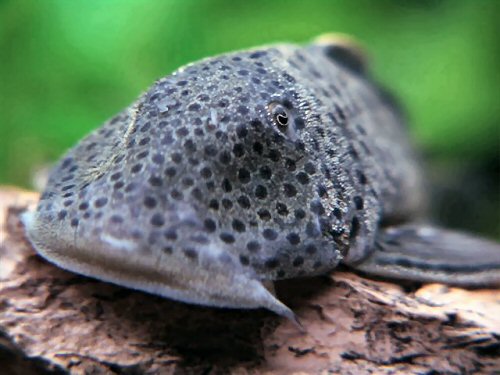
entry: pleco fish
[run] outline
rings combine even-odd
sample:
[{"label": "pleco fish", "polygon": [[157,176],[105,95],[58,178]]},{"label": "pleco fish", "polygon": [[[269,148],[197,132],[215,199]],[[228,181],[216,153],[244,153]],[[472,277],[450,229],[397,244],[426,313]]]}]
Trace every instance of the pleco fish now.
[{"label": "pleco fish", "polygon": [[82,140],[54,168],[36,211],[25,213],[23,217],[29,239],[41,256],[67,270],[189,303],[236,308],[266,308],[294,320],[294,314],[265,287],[266,281],[316,275],[332,271],[340,262],[365,273],[385,277],[461,285],[496,287],[500,285],[500,244],[421,223],[426,199],[420,167],[408,138],[403,116],[391,96],[370,78],[357,45],[331,34],[305,46],[280,44],[208,58],[186,66],[158,81],[129,107]]}]

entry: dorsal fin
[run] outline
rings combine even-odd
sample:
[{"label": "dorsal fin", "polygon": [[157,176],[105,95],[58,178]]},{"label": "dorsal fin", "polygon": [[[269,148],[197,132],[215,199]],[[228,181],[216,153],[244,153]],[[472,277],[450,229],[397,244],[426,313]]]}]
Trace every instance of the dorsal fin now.
[{"label": "dorsal fin", "polygon": [[358,74],[365,74],[367,70],[367,58],[362,45],[349,35],[338,33],[326,33],[315,38],[313,42],[314,44],[324,48],[324,52],[327,57],[340,64],[346,68]]}]

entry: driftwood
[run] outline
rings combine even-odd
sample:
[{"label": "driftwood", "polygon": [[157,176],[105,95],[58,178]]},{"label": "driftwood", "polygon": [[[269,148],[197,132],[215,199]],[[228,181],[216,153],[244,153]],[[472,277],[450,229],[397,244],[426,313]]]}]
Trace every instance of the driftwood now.
[{"label": "driftwood", "polygon": [[36,255],[26,240],[18,216],[21,211],[37,200],[37,194],[0,187],[0,374],[84,374],[255,373],[323,373],[327,374],[400,373],[434,374],[443,373],[494,373],[500,369],[500,292],[496,290],[466,290],[435,285],[409,289],[390,283],[366,279],[348,272],[336,272],[323,277],[282,282],[277,285],[278,296],[297,313],[307,332],[301,332],[289,321],[263,310],[226,310],[187,305],[69,273],[55,267]]}]

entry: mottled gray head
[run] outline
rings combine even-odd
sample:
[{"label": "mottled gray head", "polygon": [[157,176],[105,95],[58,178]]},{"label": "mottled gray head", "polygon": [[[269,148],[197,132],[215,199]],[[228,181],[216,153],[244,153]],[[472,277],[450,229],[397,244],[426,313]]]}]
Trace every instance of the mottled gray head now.
[{"label": "mottled gray head", "polygon": [[[300,52],[288,47],[237,53],[210,59],[188,66],[155,84],[142,98],[136,109],[135,121],[120,137],[126,146],[117,155],[102,183],[108,189],[113,186],[113,194],[123,200],[122,217],[124,222],[134,221],[134,217],[143,218],[133,227],[127,226],[127,231],[134,231],[152,246],[162,248],[166,253],[181,252],[192,262],[199,262],[207,248],[222,261],[233,260],[243,271],[250,268],[265,278],[284,278],[298,275],[304,267],[319,272],[332,268],[338,257],[331,239],[326,241],[322,233],[322,222],[327,220],[319,197],[322,192],[318,179],[320,164],[318,152],[311,149],[318,140],[311,130],[321,124],[320,113],[315,113],[318,97],[294,77],[297,71],[303,80],[305,74],[319,75]],[[114,227],[114,222],[107,222],[104,227]]]},{"label": "mottled gray head", "polygon": [[[130,107],[79,143],[54,170],[30,229],[30,237],[40,252],[50,260],[72,270],[187,301],[223,305],[245,306],[241,299],[251,290],[236,278],[248,280],[276,279],[321,273],[331,269],[338,263],[340,256],[359,233],[368,233],[371,229],[365,227],[366,204],[374,206],[376,192],[358,196],[359,185],[365,193],[370,187],[367,177],[356,162],[364,148],[353,147],[342,127],[348,116],[357,116],[355,103],[373,104],[377,94],[366,89],[366,84],[354,74],[333,58],[334,50],[317,45],[302,48],[287,44],[258,50],[238,52],[204,60],[187,66],[159,81]],[[370,137],[359,125],[352,130],[362,137]],[[356,94],[356,102],[341,92]],[[259,296],[247,304],[254,307]]]}]

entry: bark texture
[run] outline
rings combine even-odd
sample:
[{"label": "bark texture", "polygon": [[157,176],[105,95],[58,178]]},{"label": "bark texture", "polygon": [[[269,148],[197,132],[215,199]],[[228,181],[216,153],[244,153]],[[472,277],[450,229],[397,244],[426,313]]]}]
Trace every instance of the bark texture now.
[{"label": "bark texture", "polygon": [[277,284],[277,295],[298,314],[306,332],[301,332],[290,322],[267,311],[255,310],[242,311],[207,308],[183,304],[73,274],[57,268],[36,255],[24,237],[23,228],[19,221],[19,213],[37,201],[37,194],[0,187],[0,367],[5,374],[159,374],[186,373],[215,374],[223,373],[282,374],[300,373],[351,374],[375,373],[380,374],[494,373],[500,370],[500,292],[496,290],[466,290],[436,285],[406,288],[390,283],[371,280],[343,271],[317,278],[287,281]]}]

